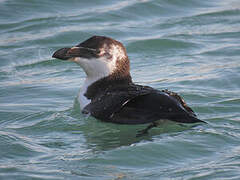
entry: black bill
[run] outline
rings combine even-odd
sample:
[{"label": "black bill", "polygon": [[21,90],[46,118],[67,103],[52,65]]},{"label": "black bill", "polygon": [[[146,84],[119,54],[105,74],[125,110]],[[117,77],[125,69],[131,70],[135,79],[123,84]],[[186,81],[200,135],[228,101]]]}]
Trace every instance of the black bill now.
[{"label": "black bill", "polygon": [[70,57],[71,59],[71,57],[68,52],[71,48],[62,48],[58,50],[54,52],[55,53],[51,56],[54,58],[60,59],[63,60],[68,60]]},{"label": "black bill", "polygon": [[67,60],[74,57],[78,57],[89,58],[87,59],[94,57],[98,57],[98,54],[96,50],[94,49],[83,47],[74,47],[70,48],[62,48],[58,50],[54,53],[52,57],[55,58],[63,60]]}]

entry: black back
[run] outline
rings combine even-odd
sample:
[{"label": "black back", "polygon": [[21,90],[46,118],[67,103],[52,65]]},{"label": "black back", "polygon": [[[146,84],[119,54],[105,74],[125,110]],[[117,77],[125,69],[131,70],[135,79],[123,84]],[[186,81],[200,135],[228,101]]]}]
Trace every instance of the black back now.
[{"label": "black back", "polygon": [[124,79],[111,80],[109,76],[89,86],[86,96],[92,101],[89,105],[85,107],[84,111],[91,113],[91,115],[100,120],[110,122],[124,124],[137,124],[150,123],[162,119],[166,119],[178,122],[184,123],[188,123],[203,122],[195,117],[196,116],[191,108],[187,106],[183,99],[175,93],[166,90],[160,91],[154,89],[150,87],[133,84],[130,80]]}]

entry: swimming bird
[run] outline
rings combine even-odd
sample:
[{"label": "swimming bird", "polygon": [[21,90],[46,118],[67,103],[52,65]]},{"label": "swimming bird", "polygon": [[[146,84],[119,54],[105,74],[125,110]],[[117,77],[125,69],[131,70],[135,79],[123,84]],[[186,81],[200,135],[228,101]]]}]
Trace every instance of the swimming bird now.
[{"label": "swimming bird", "polygon": [[78,99],[82,113],[90,115],[102,121],[121,124],[142,124],[149,123],[150,125],[144,130],[140,131],[138,135],[142,135],[148,133],[148,130],[158,125],[158,120],[166,119],[180,123],[192,123],[205,122],[197,118],[194,112],[177,93],[166,90],[158,90],[148,86],[138,85],[133,83],[130,71],[130,62],[125,48],[122,43],[111,38],[103,36],[94,36],[77,45],[72,47],[62,48],[58,50],[53,54],[53,58],[75,62],[85,71],[86,75],[85,81],[79,93]]}]

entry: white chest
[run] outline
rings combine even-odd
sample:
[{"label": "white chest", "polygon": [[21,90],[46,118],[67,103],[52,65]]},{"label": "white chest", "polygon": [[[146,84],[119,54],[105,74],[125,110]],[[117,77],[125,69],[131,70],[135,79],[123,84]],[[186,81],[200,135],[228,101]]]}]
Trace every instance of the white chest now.
[{"label": "white chest", "polygon": [[87,78],[84,83],[79,92],[78,97],[78,101],[80,105],[80,109],[83,110],[87,105],[91,103],[91,100],[87,98],[84,94],[86,93],[89,86],[97,80],[98,79]]},{"label": "white chest", "polygon": [[78,99],[78,101],[80,105],[80,109],[83,110],[90,102],[91,104],[91,100],[89,99],[85,96],[84,95],[86,92],[84,88],[81,88],[79,92]]}]

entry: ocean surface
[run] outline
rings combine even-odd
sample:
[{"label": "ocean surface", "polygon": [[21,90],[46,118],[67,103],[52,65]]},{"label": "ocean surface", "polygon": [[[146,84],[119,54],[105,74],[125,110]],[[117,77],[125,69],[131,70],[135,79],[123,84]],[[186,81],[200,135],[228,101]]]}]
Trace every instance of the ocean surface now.
[{"label": "ocean surface", "polygon": [[[98,0],[81,1],[73,0],[66,1],[62,0],[0,0],[0,180],[16,179],[23,180],[27,179],[40,180],[44,179],[119,180],[185,180],[240,179],[240,0],[235,0],[125,0],[121,1],[109,0],[102,1]],[[101,122],[91,117],[86,117],[81,114],[76,97],[85,77],[83,70],[75,63],[57,60],[51,57],[54,51],[63,47],[71,47],[95,35],[102,35],[111,37],[123,43],[126,47],[131,63],[131,72],[134,82],[144,85],[148,85],[160,90],[167,89],[179,93],[194,110],[200,119],[204,120],[208,124],[188,125],[181,125],[171,122],[166,122],[151,131],[149,135],[137,138],[135,136],[137,131],[143,129],[146,125],[119,125]]]}]

